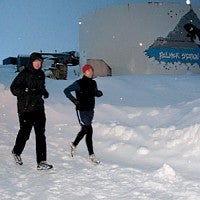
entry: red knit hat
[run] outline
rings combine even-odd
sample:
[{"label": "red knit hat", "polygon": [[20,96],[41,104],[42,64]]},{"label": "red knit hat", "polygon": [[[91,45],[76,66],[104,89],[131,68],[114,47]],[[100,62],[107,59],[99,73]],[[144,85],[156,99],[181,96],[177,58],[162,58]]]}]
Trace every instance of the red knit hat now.
[{"label": "red knit hat", "polygon": [[87,70],[91,69],[94,70],[92,66],[88,64],[86,64],[82,67],[82,71],[84,74]]}]

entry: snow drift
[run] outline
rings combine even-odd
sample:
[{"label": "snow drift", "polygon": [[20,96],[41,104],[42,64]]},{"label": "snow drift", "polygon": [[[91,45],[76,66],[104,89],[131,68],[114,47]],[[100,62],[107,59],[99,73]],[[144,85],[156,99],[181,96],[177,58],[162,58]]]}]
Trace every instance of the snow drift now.
[{"label": "snow drift", "polygon": [[49,99],[45,100],[47,119],[46,131],[48,150],[48,161],[54,165],[54,169],[47,172],[36,171],[34,131],[31,136],[22,155],[24,166],[18,166],[14,164],[11,152],[19,126],[16,110],[16,98],[9,92],[9,86],[16,75],[14,67],[0,67],[0,131],[1,135],[0,146],[1,157],[0,168],[0,199],[71,199],[107,199],[111,200],[122,199],[142,199],[146,200],[165,199],[188,199],[198,200],[200,196],[199,170],[200,166],[199,158],[200,154],[200,80],[199,75],[171,75],[129,76],[98,78],[96,80],[100,89],[104,92],[104,96],[96,101],[95,117],[93,122],[94,132],[94,147],[96,155],[102,162],[100,166],[94,166],[89,162],[84,140],[79,144],[76,157],[71,158],[69,152],[69,144],[80,129],[72,103],[66,99],[63,93],[63,89],[75,80],[58,80],[46,79],[46,85],[50,95]]}]

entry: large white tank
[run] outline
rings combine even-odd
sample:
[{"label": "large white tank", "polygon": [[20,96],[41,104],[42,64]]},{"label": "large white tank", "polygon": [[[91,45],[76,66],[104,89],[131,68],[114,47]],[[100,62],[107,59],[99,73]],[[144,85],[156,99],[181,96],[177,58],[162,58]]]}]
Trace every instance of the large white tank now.
[{"label": "large white tank", "polygon": [[102,59],[111,67],[113,75],[141,74],[164,73],[185,73],[189,71],[196,73],[200,73],[200,8],[194,7],[190,5],[173,3],[168,3],[150,2],[148,3],[127,4],[109,8],[96,10],[95,12],[83,16],[80,21],[80,64],[82,65],[86,63],[88,59]]}]

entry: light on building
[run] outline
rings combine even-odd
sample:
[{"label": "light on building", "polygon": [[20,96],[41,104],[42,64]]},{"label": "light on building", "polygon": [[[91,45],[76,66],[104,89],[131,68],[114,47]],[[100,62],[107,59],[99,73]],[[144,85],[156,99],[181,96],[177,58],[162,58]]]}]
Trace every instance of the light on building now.
[{"label": "light on building", "polygon": [[143,43],[139,43],[140,46],[143,46]]},{"label": "light on building", "polygon": [[79,25],[83,24],[81,23],[83,22],[79,21]]},{"label": "light on building", "polygon": [[190,0],[186,0],[186,4],[189,5],[191,4]]}]

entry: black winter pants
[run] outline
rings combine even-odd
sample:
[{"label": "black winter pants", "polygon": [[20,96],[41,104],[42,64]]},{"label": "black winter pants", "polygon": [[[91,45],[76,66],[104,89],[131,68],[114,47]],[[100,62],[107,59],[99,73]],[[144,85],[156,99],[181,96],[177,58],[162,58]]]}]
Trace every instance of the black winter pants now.
[{"label": "black winter pants", "polygon": [[85,135],[86,135],[85,139],[87,147],[89,154],[90,155],[94,154],[93,148],[93,144],[92,139],[93,130],[91,125],[82,125],[81,131],[78,134],[74,142],[73,143],[76,147]]},{"label": "black winter pants", "polygon": [[23,151],[27,140],[29,139],[32,128],[33,127],[34,127],[36,142],[36,155],[37,163],[41,162],[42,161],[46,161],[46,143],[45,130],[46,118],[45,113],[42,109],[42,111],[36,111],[24,113],[21,113],[18,115],[19,117],[20,128],[17,136],[13,150],[17,155],[21,155],[21,154]]},{"label": "black winter pants", "polygon": [[88,151],[89,155],[95,154],[94,153],[93,148],[93,144],[92,137],[93,133],[92,122],[94,114],[94,113],[93,109],[92,111],[81,111],[77,112],[80,124],[81,124],[81,129],[79,133],[78,133],[76,138],[74,142],[73,143],[76,147],[85,135],[85,137],[86,144]]}]

